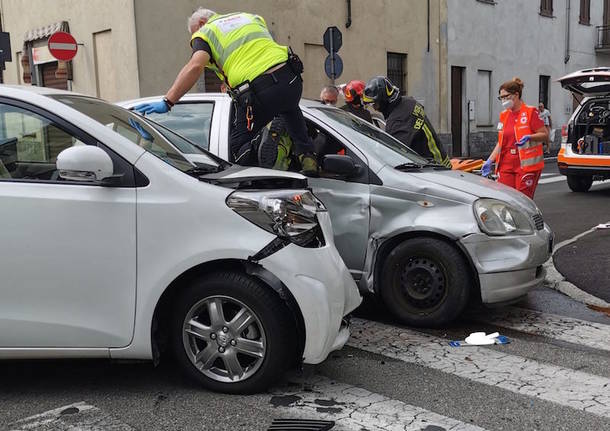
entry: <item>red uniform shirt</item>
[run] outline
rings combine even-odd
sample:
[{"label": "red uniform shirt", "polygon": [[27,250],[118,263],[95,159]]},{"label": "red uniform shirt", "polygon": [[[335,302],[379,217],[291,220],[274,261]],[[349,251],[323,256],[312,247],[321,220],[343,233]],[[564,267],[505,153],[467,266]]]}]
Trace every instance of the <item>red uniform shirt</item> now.
[{"label": "red uniform shirt", "polygon": [[[501,150],[501,165],[498,170],[510,172],[516,172],[520,167],[520,162],[514,130],[514,126],[519,120],[519,111],[516,112],[510,111],[507,120],[506,127],[503,128],[503,140]],[[537,109],[535,109],[530,120],[530,128],[533,133],[544,126],[544,122],[539,117],[539,113]]]}]

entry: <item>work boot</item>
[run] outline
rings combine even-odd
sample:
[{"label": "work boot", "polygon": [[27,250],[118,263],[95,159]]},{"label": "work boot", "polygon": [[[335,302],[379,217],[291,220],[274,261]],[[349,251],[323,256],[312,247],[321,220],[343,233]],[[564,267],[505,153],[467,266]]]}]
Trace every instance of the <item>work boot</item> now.
[{"label": "work boot", "polygon": [[316,176],[318,173],[318,165],[316,156],[310,153],[308,154],[302,154],[298,157],[301,164],[301,172],[303,175]]},{"label": "work boot", "polygon": [[265,132],[264,135],[258,147],[258,157],[259,167],[272,169],[275,165],[278,157],[278,146],[276,142],[272,139],[268,139]]}]

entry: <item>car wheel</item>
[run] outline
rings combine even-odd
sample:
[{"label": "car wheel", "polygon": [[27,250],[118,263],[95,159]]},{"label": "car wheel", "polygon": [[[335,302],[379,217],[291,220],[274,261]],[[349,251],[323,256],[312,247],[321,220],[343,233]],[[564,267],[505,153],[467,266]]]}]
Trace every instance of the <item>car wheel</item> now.
[{"label": "car wheel", "polygon": [[567,178],[567,182],[570,189],[575,192],[587,192],[591,186],[593,181],[592,177],[588,176],[568,175]]},{"label": "car wheel", "polygon": [[380,291],[383,302],[394,315],[403,323],[414,326],[431,327],[443,325],[457,317],[467,305],[471,289],[471,271],[465,259],[459,251],[449,244],[438,239],[421,237],[406,240],[394,248],[387,257],[384,263],[381,281]]},{"label": "car wheel", "polygon": [[294,322],[285,305],[275,292],[258,280],[236,272],[221,272],[196,279],[178,297],[173,310],[172,344],[174,353],[186,375],[211,390],[228,393],[256,393],[264,390],[281,376],[294,359],[297,333]]}]

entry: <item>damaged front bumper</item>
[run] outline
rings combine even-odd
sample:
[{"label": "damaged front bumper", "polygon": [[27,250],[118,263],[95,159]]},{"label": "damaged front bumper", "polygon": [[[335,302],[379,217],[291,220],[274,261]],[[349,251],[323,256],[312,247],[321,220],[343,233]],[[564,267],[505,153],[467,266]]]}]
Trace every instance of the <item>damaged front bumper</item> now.
[{"label": "damaged front bumper", "polygon": [[551,257],[553,244],[553,234],[549,227],[545,224],[543,229],[536,231],[533,235],[501,236],[494,237],[481,233],[469,235],[460,239],[460,243],[467,252],[477,273],[480,287],[481,299],[484,304],[492,304],[505,303],[517,300],[525,295],[531,290],[542,285],[545,278],[545,271],[542,265]]}]

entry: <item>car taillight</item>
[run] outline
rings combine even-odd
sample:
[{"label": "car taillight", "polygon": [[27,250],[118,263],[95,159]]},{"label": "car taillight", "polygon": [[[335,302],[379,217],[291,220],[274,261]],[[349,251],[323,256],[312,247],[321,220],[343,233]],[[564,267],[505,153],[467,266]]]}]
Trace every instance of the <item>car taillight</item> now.
[{"label": "car taillight", "polygon": [[561,127],[561,136],[563,137],[567,137],[568,135],[568,128],[567,124]]}]

